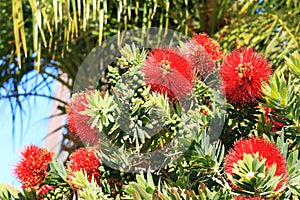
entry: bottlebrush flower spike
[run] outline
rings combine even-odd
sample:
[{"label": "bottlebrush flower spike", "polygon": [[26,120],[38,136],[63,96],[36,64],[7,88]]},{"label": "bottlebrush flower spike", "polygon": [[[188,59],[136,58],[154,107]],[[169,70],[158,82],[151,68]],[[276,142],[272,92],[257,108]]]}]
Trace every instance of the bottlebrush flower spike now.
[{"label": "bottlebrush flower spike", "polygon": [[14,175],[19,179],[22,184],[22,188],[29,191],[33,189],[34,190],[38,189],[40,185],[44,180],[47,174],[48,164],[52,161],[53,157],[53,153],[49,151],[48,150],[34,145],[29,145],[31,146],[26,146],[22,152],[21,150],[21,161],[17,164],[13,170]]},{"label": "bottlebrush flower spike", "polygon": [[80,148],[72,153],[70,156],[70,160],[68,161],[67,165],[71,172],[82,171],[82,172],[87,174],[88,180],[92,180],[93,177],[98,183],[100,176],[100,172],[99,168],[101,165],[100,159],[97,157],[93,149],[89,148]]},{"label": "bottlebrush flower spike", "polygon": [[214,61],[201,45],[198,44],[195,40],[191,39],[185,43],[185,45],[181,50],[182,55],[186,58],[196,71],[196,74],[204,79],[209,74],[213,72],[213,71],[216,67],[216,65]]},{"label": "bottlebrush flower spike", "polygon": [[216,41],[211,38],[205,33],[200,33],[202,34],[195,34],[191,40],[192,42],[202,46],[203,47],[205,51],[213,61],[216,61],[222,59],[223,56],[221,47],[220,46]]},{"label": "bottlebrush flower spike", "polygon": [[[244,160],[245,156],[252,155],[250,156],[255,157],[258,153],[258,159],[261,161],[265,159],[264,165],[266,169],[271,169],[275,164],[276,170],[273,176],[281,177],[279,183],[275,189],[275,192],[279,190],[287,180],[288,176],[288,172],[286,159],[284,157],[276,146],[262,138],[257,138],[253,137],[248,139],[241,139],[235,143],[233,147],[229,152],[225,158],[224,165],[224,169],[226,174],[232,176],[234,175],[233,171],[234,171],[236,165],[240,162]],[[253,177],[257,172],[254,171],[247,173],[247,177]]]},{"label": "bottlebrush flower spike", "polygon": [[142,70],[145,76],[145,80],[146,84],[151,86],[151,90],[158,92],[162,94],[167,94],[168,97],[181,99],[191,93],[192,88],[195,79],[193,67],[189,63],[186,59],[181,56],[176,50],[170,49],[155,49],[149,53],[148,57],[144,63]]},{"label": "bottlebrush flower spike", "polygon": [[99,143],[100,141],[99,134],[97,127],[91,128],[91,124],[87,122],[90,120],[90,116],[81,113],[86,110],[86,106],[88,103],[86,97],[88,95],[92,93],[92,91],[85,91],[83,92],[77,93],[73,95],[71,101],[67,107],[66,105],[67,117],[66,116],[68,128],[69,129],[71,133],[77,136],[84,142],[88,144],[94,145]]},{"label": "bottlebrush flower spike", "polygon": [[262,82],[267,81],[271,73],[271,69],[268,62],[266,58],[256,52],[251,48],[243,48],[240,50],[235,50],[230,54],[226,57],[220,68],[220,72],[225,93],[227,100],[231,103],[235,105],[242,106],[256,102],[261,93]]}]

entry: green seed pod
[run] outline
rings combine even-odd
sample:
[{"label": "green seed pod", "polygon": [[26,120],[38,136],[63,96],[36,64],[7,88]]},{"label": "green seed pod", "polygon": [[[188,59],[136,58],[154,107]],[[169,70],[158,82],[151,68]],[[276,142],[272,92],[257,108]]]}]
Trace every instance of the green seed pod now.
[{"label": "green seed pod", "polygon": [[177,124],[177,128],[179,128],[179,129],[183,127],[183,125],[184,124],[181,123]]},{"label": "green seed pod", "polygon": [[171,123],[170,119],[169,121],[168,119],[165,123],[166,125],[170,125]]},{"label": "green seed pod", "polygon": [[173,120],[176,120],[178,117],[177,113],[176,115],[175,113],[172,117]]},{"label": "green seed pod", "polygon": [[142,93],[144,91],[143,88],[138,88],[137,92],[140,93]]},{"label": "green seed pod", "polygon": [[138,76],[134,75],[133,77],[133,81],[138,81],[139,80]]},{"label": "green seed pod", "polygon": [[137,83],[142,86],[145,86],[146,85],[144,81],[140,79],[139,79]]},{"label": "green seed pod", "polygon": [[138,86],[135,84],[133,85],[132,86],[133,89],[137,89]]}]

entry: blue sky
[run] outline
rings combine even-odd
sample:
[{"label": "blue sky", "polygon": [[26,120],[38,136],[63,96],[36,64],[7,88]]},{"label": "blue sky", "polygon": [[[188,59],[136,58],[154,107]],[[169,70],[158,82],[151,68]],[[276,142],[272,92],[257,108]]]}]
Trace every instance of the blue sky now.
[{"label": "blue sky", "polygon": [[[44,97],[36,97],[33,96],[22,99],[23,110],[21,115],[19,108],[16,113],[15,130],[15,134],[12,135],[13,126],[12,121],[12,117],[10,105],[8,99],[0,99],[0,126],[1,130],[0,151],[0,183],[9,183],[17,187],[22,186],[13,176],[11,170],[13,168],[13,164],[19,160],[19,152],[22,148],[21,147],[25,145],[34,144],[39,146],[43,146],[43,140],[46,134],[48,126],[48,120],[52,104],[52,101]],[[26,90],[29,91],[43,81],[46,78],[32,70],[24,80],[26,79]],[[53,93],[55,86],[55,81],[51,78],[47,77],[48,87],[43,83],[38,89],[39,93],[48,95]],[[0,90],[2,95],[4,90]],[[49,70],[54,71],[50,67]]]}]

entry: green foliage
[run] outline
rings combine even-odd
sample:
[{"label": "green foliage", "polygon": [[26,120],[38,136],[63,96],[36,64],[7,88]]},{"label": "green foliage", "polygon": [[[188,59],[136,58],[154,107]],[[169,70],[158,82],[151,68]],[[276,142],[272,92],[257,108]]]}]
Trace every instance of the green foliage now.
[{"label": "green foliage", "polygon": [[5,200],[26,200],[26,198],[20,191],[8,184],[0,184],[0,199]]},{"label": "green foliage", "polygon": [[43,184],[45,184],[50,185],[56,187],[52,190],[48,191],[49,192],[45,195],[44,200],[49,199],[58,199],[65,200],[69,199],[72,195],[73,190],[71,188],[68,182],[67,176],[67,172],[63,164],[55,158],[49,164],[49,171],[47,175],[44,180]]},{"label": "green foliage", "polygon": [[145,60],[147,55],[147,51],[144,50],[144,49],[140,51],[135,45],[133,42],[131,45],[127,44],[120,50],[120,52],[122,56],[119,60],[122,65],[130,67],[141,66]]},{"label": "green foliage", "polygon": [[199,138],[200,141],[197,141],[195,144],[195,148],[196,152],[201,159],[199,159],[203,164],[207,166],[210,165],[211,167],[215,167],[216,169],[220,168],[223,161],[225,152],[224,146],[222,144],[220,140],[216,141],[211,144],[210,142],[211,142],[209,135],[203,133]]},{"label": "green foliage", "polygon": [[36,191],[24,191],[26,190],[21,191],[8,184],[0,184],[0,198],[4,200],[35,200],[36,198]]},{"label": "green foliage", "polygon": [[55,187],[55,189],[48,191],[48,193],[44,195],[43,200],[50,200],[54,199],[61,200],[69,200],[72,196],[72,192],[73,192],[69,186],[63,185],[59,185]]},{"label": "green foliage", "polygon": [[67,174],[66,170],[64,166],[61,162],[56,159],[58,158],[54,158],[49,164],[49,171],[46,177],[44,182],[51,185],[57,185],[64,182],[67,183]]},{"label": "green foliage", "polygon": [[296,150],[292,152],[291,152],[288,157],[287,160],[288,165],[289,173],[288,190],[281,196],[285,196],[286,198],[292,196],[300,196],[300,167],[299,156],[299,152],[300,151]]},{"label": "green foliage", "polygon": [[104,200],[109,199],[108,196],[103,193],[101,187],[99,187],[95,180],[91,179],[93,180],[89,181],[86,175],[82,171],[78,171],[73,173],[73,177],[70,180],[75,187],[80,188],[78,191],[78,197],[76,197],[80,200],[87,200],[85,199],[94,200]]},{"label": "green foliage", "polygon": [[113,113],[116,107],[116,105],[114,105],[113,97],[106,93],[103,98],[100,91],[95,91],[88,95],[86,95],[87,103],[88,101],[87,109],[81,113],[91,117],[89,121],[90,124],[91,122],[91,128],[97,127],[100,133],[105,127],[108,127],[110,123],[113,123],[114,121]]},{"label": "green foliage", "polygon": [[[203,200],[210,199],[214,200],[221,199],[231,199],[229,194],[222,188],[218,188],[218,190],[211,192],[203,183],[197,190],[185,189],[179,187],[175,187],[168,184],[160,181],[156,184],[155,184],[151,174],[148,171],[146,179],[144,176],[144,174],[136,175],[136,181],[129,183],[126,187],[124,191],[124,199],[141,199],[172,200],[179,200],[183,199],[196,200],[200,199]],[[199,194],[195,193],[199,192]]]},{"label": "green foliage", "polygon": [[271,118],[274,122],[278,122],[284,125],[284,130],[285,134],[292,142],[292,146],[298,146],[300,140],[299,136],[300,130],[300,92],[300,82],[298,76],[297,71],[299,67],[299,62],[300,58],[298,53],[294,52],[289,58],[285,57],[287,66],[292,73],[288,73],[288,71],[281,70],[279,69],[274,72],[270,79],[268,83],[264,85],[262,90],[263,96],[263,100],[262,105],[269,108],[271,108],[275,111],[272,114]]},{"label": "green foliage", "polygon": [[293,107],[295,102],[297,99],[297,91],[295,91],[295,86],[292,82],[290,76],[287,81],[284,76],[284,74],[280,74],[276,71],[271,77],[268,84],[265,85],[262,91],[264,96],[264,98],[268,107],[272,108],[277,111],[276,113],[280,114],[280,116],[290,119],[296,119],[298,118],[294,118],[293,113],[295,110]]},{"label": "green foliage", "polygon": [[174,199],[178,200],[183,199],[191,199],[195,200],[200,198],[194,193],[196,192],[192,191],[191,191],[174,187],[171,187],[166,184],[161,184],[161,182],[158,183],[158,186],[155,185],[152,177],[150,173],[148,171],[147,175],[147,179],[146,180],[143,174],[139,175],[139,173],[136,177],[136,182],[132,182],[124,189],[125,195],[124,199],[142,199],[149,200],[153,199],[162,200],[169,200]]},{"label": "green foliage", "polygon": [[299,82],[300,78],[300,57],[299,52],[296,51],[292,53],[289,57],[285,56],[286,63],[288,66],[290,70],[298,80]]},{"label": "green foliage", "polygon": [[[45,54],[56,55],[57,59],[71,52],[73,53],[81,49],[75,47],[79,44],[86,43],[85,48],[87,47],[91,50],[90,46],[96,44],[101,45],[103,40],[113,35],[118,34],[118,39],[120,43],[124,35],[121,31],[130,29],[151,27],[156,26],[160,28],[170,28],[181,32],[187,35],[192,32],[206,31],[212,36],[217,30],[218,26],[223,24],[225,11],[233,4],[227,1],[214,0],[211,5],[204,2],[206,1],[188,1],[182,0],[174,2],[170,1],[110,1],[106,0],[100,1],[66,1],[68,2],[54,0],[52,4],[45,1],[38,1],[39,4],[35,1],[22,2],[17,0],[11,0],[8,4],[4,4],[6,11],[14,10],[14,23],[9,24],[10,26],[4,28],[15,29],[15,34],[12,38],[14,46],[10,50],[16,47],[16,51],[19,62],[21,65],[21,53],[24,52],[29,55],[33,52],[37,52],[39,58],[43,58]],[[170,8],[178,10],[173,13]],[[15,9],[10,8],[12,3]],[[61,44],[55,41],[62,41]],[[209,13],[208,17],[205,12]],[[210,23],[206,23],[209,19]],[[36,59],[37,64],[39,59]],[[32,27],[39,27],[37,29]],[[32,40],[26,39],[32,38]],[[32,36],[26,37],[28,35]]]},{"label": "green foliage", "polygon": [[262,113],[261,112],[256,105],[250,105],[249,107],[239,108],[235,107],[230,104],[227,104],[227,108],[226,110],[227,114],[221,136],[220,137],[225,146],[227,150],[232,146],[235,141],[242,137],[246,137],[250,134],[252,134],[256,133],[257,129],[258,115]]},{"label": "green foliage", "polygon": [[202,188],[201,191],[208,196],[210,189],[215,189],[223,187],[224,192],[230,188],[222,176],[222,165],[225,151],[224,147],[219,140],[211,143],[209,135],[204,132],[200,136],[196,137],[190,148],[184,153],[182,157],[172,164],[169,165],[167,169],[169,177],[166,180],[166,182],[177,187],[193,189],[195,191],[199,190],[199,188]]},{"label": "green foliage", "polygon": [[195,84],[193,88],[193,93],[198,100],[203,102],[203,104],[206,104],[207,101],[212,99],[212,95],[211,88],[198,78],[196,78]]},{"label": "green foliage", "polygon": [[[299,154],[299,150],[292,146],[290,146],[290,143],[292,143],[291,139],[287,138],[284,132],[279,137],[277,137],[276,142],[277,147],[280,149],[287,160],[287,165],[289,173],[289,177],[287,182],[287,186],[285,190],[278,198],[279,199],[286,199],[295,198],[300,196],[300,180],[299,182],[300,176],[300,169]],[[274,142],[272,137],[271,140]]]}]

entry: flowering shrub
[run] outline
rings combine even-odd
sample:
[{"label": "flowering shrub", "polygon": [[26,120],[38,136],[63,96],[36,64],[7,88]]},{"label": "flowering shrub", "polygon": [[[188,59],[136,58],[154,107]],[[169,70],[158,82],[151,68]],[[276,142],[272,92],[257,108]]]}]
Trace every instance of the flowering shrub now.
[{"label": "flowering shrub", "polygon": [[[73,95],[67,109],[67,122],[70,133],[79,138],[85,146],[71,153],[65,165],[59,162],[53,154],[47,150],[34,146],[28,146],[21,154],[21,161],[14,167],[14,174],[23,185],[24,193],[6,185],[0,186],[0,199],[159,199],[297,199],[300,195],[299,135],[300,131],[300,55],[296,52],[286,59],[286,66],[277,66],[273,73],[268,61],[263,55],[250,48],[235,49],[228,55],[223,55],[219,44],[205,34],[198,34],[177,48],[162,47],[147,51],[127,44],[120,50],[121,55],[106,71],[106,87],[101,87],[97,90],[86,90]],[[221,100],[223,88],[226,102]]]}]

